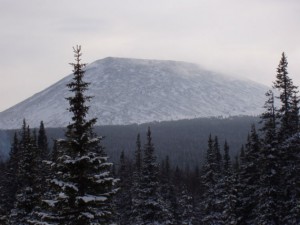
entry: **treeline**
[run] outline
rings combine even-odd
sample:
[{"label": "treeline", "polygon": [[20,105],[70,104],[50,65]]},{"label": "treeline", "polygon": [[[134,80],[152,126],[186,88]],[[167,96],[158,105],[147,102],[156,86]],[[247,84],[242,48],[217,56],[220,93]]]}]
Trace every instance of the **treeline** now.
[{"label": "treeline", "polygon": [[[156,153],[159,162],[168,155],[172,165],[177,165],[183,169],[188,166],[192,168],[200,164],[204,164],[207,145],[207,139],[210,133],[217,135],[220,143],[224,143],[225,139],[230,143],[230,154],[233,158],[239,152],[241,147],[246,141],[250,126],[254,123],[260,129],[259,116],[235,116],[226,118],[204,118],[188,119],[176,121],[167,121],[147,123],[143,124],[94,126],[94,133],[105,137],[102,142],[110,159],[113,163],[118,164],[121,151],[124,150],[126,156],[132,158],[134,155],[136,137],[137,133],[144,133],[151,126],[152,136],[155,141]],[[6,159],[9,159],[8,155],[14,135],[17,130],[0,131],[0,150],[5,151]],[[45,127],[49,142],[49,148],[52,149],[53,145],[53,140],[59,139],[64,137],[64,128],[49,128]],[[146,135],[141,135],[141,140],[143,143],[146,139]]]}]

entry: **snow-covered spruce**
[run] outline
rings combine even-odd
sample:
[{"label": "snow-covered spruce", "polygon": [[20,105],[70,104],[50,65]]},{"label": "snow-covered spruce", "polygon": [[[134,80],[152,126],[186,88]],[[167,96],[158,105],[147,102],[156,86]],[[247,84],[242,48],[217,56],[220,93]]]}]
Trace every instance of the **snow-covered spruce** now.
[{"label": "snow-covered spruce", "polygon": [[88,89],[89,83],[83,81],[84,73],[83,69],[85,65],[80,63],[81,49],[78,45],[74,50],[76,63],[72,63],[74,76],[71,82],[67,85],[69,89],[74,95],[67,98],[70,106],[69,110],[72,115],[72,121],[68,126],[65,134],[66,138],[57,140],[56,144],[57,149],[56,156],[50,164],[52,176],[49,180],[50,184],[50,190],[43,196],[47,196],[41,201],[45,204],[43,210],[35,212],[39,219],[30,221],[31,224],[48,224],[81,225],[87,225],[108,224],[112,219],[111,197],[115,194],[116,190],[114,187],[116,180],[111,176],[110,171],[112,164],[108,162],[108,159],[100,142],[103,137],[97,137],[93,131],[93,127],[96,122],[96,117],[87,121],[87,115],[90,107],[85,104],[92,98],[84,94]]}]

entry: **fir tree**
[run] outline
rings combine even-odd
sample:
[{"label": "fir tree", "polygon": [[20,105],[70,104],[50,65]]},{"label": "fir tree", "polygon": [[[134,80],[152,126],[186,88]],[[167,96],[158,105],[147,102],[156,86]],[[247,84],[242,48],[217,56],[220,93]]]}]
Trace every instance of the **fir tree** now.
[{"label": "fir tree", "polygon": [[248,136],[248,140],[246,146],[244,159],[241,163],[240,174],[240,184],[239,189],[240,197],[239,195],[240,202],[239,206],[238,213],[241,217],[239,222],[242,224],[253,224],[255,217],[255,209],[257,206],[257,202],[258,194],[256,191],[258,188],[258,181],[260,178],[259,163],[258,158],[259,160],[259,155],[261,148],[261,144],[258,135],[256,131],[255,125],[252,125],[250,135]]},{"label": "fir tree", "polygon": [[175,223],[176,224],[180,224],[182,219],[180,215],[180,211],[181,212],[185,209],[181,209],[186,206],[182,205],[179,204],[179,203],[181,196],[181,192],[182,194],[185,189],[184,178],[182,172],[178,166],[177,165],[173,173],[172,180],[173,181],[171,181],[174,186],[174,192],[176,197],[172,203],[172,209],[174,217]]},{"label": "fir tree", "polygon": [[279,146],[281,162],[280,166],[282,177],[281,181],[281,185],[283,193],[283,198],[284,200],[282,204],[282,224],[288,224],[295,225],[300,223],[300,209],[299,205],[300,199],[300,139],[298,133],[284,142]]},{"label": "fir tree", "polygon": [[260,167],[260,175],[259,186],[257,190],[258,199],[258,204],[256,209],[256,213],[255,224],[272,225],[281,224],[280,217],[281,207],[282,191],[280,186],[281,174],[281,161],[280,148],[278,147],[277,130],[277,124],[275,115],[274,98],[272,91],[268,91],[266,95],[268,99],[267,100],[264,107],[266,111],[262,114],[261,119],[262,126],[261,130],[263,133],[262,145],[261,150],[259,153],[258,164]]},{"label": "fir tree", "polygon": [[10,213],[9,224],[28,224],[27,220],[30,220],[30,215],[32,211],[37,204],[39,197],[38,187],[40,183],[39,177],[38,162],[38,149],[35,140],[31,136],[29,127],[24,118],[21,132],[20,149],[20,159],[17,170],[18,172],[17,181],[18,179],[18,184],[14,206]]},{"label": "fir tree", "polygon": [[229,146],[226,140],[225,141],[224,145],[223,170],[223,176],[221,180],[220,181],[221,185],[220,183],[222,194],[221,194],[223,213],[222,211],[223,216],[223,220],[224,224],[228,224],[233,225],[238,224],[237,207],[237,200],[238,196],[237,189],[237,175],[234,173],[233,168],[230,157],[229,150]]},{"label": "fir tree", "polygon": [[215,160],[216,166],[216,172],[220,174],[222,169],[222,156],[220,152],[220,148],[218,140],[218,138],[219,137],[215,136],[213,147],[215,154],[214,152],[215,156],[215,158],[216,162]]},{"label": "fir tree", "polygon": [[204,189],[204,193],[202,201],[202,207],[203,213],[202,223],[207,224],[223,224],[220,201],[219,196],[220,198],[220,189],[219,182],[221,178],[221,168],[220,168],[222,157],[220,160],[220,152],[218,143],[215,137],[215,143],[212,139],[210,134],[208,141],[207,159],[203,169],[203,174],[201,178],[203,183]]},{"label": "fir tree", "polygon": [[265,145],[269,145],[269,147],[274,147],[275,144],[276,146],[277,138],[277,130],[276,111],[274,97],[273,91],[269,90],[266,94],[267,100],[265,103],[264,107],[266,111],[261,115],[261,122],[263,125],[261,129],[263,133],[264,137],[264,143]]},{"label": "fir tree", "polygon": [[49,153],[48,144],[48,140],[45,129],[43,121],[40,122],[40,127],[38,133],[37,142],[39,150],[40,149],[42,157],[43,160],[48,158]]},{"label": "fir tree", "polygon": [[14,204],[16,197],[16,193],[18,189],[18,184],[17,175],[19,160],[19,142],[17,132],[15,132],[13,140],[11,147],[10,156],[8,160],[9,161],[3,162],[2,159],[0,163],[2,174],[1,172],[0,181],[0,224],[8,224],[9,215],[11,210],[14,206]]},{"label": "fir tree", "polygon": [[231,164],[229,152],[229,147],[227,141],[228,140],[225,140],[224,147],[224,161],[223,165],[224,171],[223,169],[224,174],[228,174],[226,173],[230,172],[231,168]]},{"label": "fir tree", "polygon": [[142,167],[141,186],[140,190],[141,200],[141,205],[139,206],[141,209],[141,220],[143,225],[148,225],[162,222],[165,215],[165,206],[160,195],[159,190],[159,182],[158,178],[159,172],[158,166],[156,162],[156,157],[154,153],[154,146],[152,140],[150,128],[148,128],[147,135],[147,141],[145,145],[143,161]]},{"label": "fir tree", "polygon": [[294,96],[298,93],[297,88],[293,83],[292,79],[289,77],[287,69],[288,64],[287,59],[284,52],[283,54],[282,52],[282,56],[279,64],[277,70],[277,74],[276,79],[274,83],[274,88],[276,88],[279,92],[279,98],[282,104],[280,109],[277,111],[277,115],[280,120],[281,124],[281,126],[279,132],[279,138],[282,140],[289,137],[293,135],[294,127],[294,126],[296,122],[294,120],[299,118],[295,118],[293,112],[293,104]]},{"label": "fir tree", "polygon": [[130,217],[131,224],[140,224],[141,222],[141,210],[140,205],[142,204],[141,201],[141,189],[140,191],[141,186],[141,182],[142,162],[142,152],[141,147],[140,134],[137,135],[135,154],[135,158],[133,168],[133,172],[132,191],[131,189],[132,197],[132,208],[131,219]]},{"label": "fir tree", "polygon": [[[277,71],[276,81],[274,82],[274,86],[279,92],[279,98],[282,106],[277,111],[277,115],[279,119],[280,126],[276,149],[273,149],[272,154],[280,158],[279,165],[275,168],[279,168],[281,172],[281,181],[280,185],[282,189],[284,202],[282,204],[282,212],[281,219],[283,224],[300,224],[300,209],[299,204],[300,188],[300,165],[300,148],[299,125],[299,101],[297,95],[298,91],[292,80],[288,75],[287,68],[288,63],[285,55],[283,52]],[[272,164],[273,166],[277,166]]]},{"label": "fir tree", "polygon": [[131,171],[131,167],[130,163],[126,157],[124,151],[121,152],[120,160],[118,176],[120,180],[119,183],[120,190],[117,194],[116,197],[116,201],[118,216],[118,224],[122,225],[126,225],[130,224],[130,220],[132,207],[132,199],[131,190],[132,182]]},{"label": "fir tree", "polygon": [[8,209],[6,201],[6,194],[10,193],[9,192],[7,189],[6,180],[7,177],[5,177],[6,175],[7,168],[7,164],[1,160],[0,165],[0,169],[2,172],[0,175],[0,224],[7,224],[7,219]]},{"label": "fir tree", "polygon": [[176,199],[174,187],[171,182],[171,178],[172,176],[170,163],[169,158],[169,156],[166,156],[165,160],[162,161],[160,173],[160,194],[165,205],[164,213],[164,217],[163,219],[165,222],[165,224],[173,224],[175,223],[174,216],[175,210],[174,212],[174,207],[176,204]]},{"label": "fir tree", "polygon": [[81,63],[81,47],[77,46],[74,50],[75,56],[75,63],[70,63],[73,67],[73,79],[67,86],[74,95],[67,98],[70,106],[69,110],[72,114],[72,122],[67,126],[67,130],[65,134],[66,138],[58,141],[58,156],[57,161],[53,163],[52,168],[56,178],[51,180],[53,190],[56,190],[51,199],[44,199],[44,202],[48,204],[49,210],[43,214],[42,220],[48,221],[60,224],[85,225],[94,224],[106,224],[111,220],[112,212],[110,201],[116,190],[114,188],[115,179],[110,174],[110,169],[112,164],[107,162],[108,159],[100,142],[102,138],[97,136],[93,131],[93,127],[96,122],[96,118],[87,120],[89,107],[86,103],[90,101],[91,97],[84,94],[88,89],[89,83],[84,81],[84,66],[86,65]]},{"label": "fir tree", "polygon": [[18,189],[18,184],[17,173],[19,165],[20,159],[20,150],[19,141],[18,137],[17,132],[15,132],[11,148],[10,155],[8,162],[6,163],[6,167],[4,171],[5,177],[5,181],[1,184],[3,185],[1,189],[1,207],[4,214],[5,212],[5,220],[8,220],[7,215],[11,214],[10,213],[10,210],[13,208],[16,197],[16,193]]}]

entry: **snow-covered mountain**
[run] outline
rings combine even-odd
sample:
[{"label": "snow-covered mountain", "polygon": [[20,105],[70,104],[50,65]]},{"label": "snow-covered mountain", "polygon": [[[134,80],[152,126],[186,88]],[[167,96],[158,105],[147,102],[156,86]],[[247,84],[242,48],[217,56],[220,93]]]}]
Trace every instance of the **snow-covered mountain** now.
[{"label": "snow-covered mountain", "polygon": [[[140,123],[155,121],[174,120],[189,118],[217,116],[242,115],[257,115],[261,113],[263,104],[265,100],[265,93],[269,87],[251,81],[219,74],[205,70],[195,64],[175,61],[147,60],[109,57],[93,62],[87,66],[85,80],[91,83],[88,94],[94,96],[90,103],[91,107],[89,116],[98,118],[97,125],[106,125]],[[0,129],[20,128],[24,117],[31,127],[37,127],[42,119],[47,127],[57,127],[66,126],[70,120],[70,115],[67,109],[69,104],[64,98],[71,95],[66,85],[73,76],[69,75],[55,84],[20,103],[0,113]]]}]

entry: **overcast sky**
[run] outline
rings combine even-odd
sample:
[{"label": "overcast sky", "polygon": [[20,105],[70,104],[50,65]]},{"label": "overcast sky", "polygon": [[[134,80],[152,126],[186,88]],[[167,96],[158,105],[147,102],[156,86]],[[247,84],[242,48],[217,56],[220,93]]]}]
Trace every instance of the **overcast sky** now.
[{"label": "overcast sky", "polygon": [[24,1],[16,0],[0,0],[0,52],[1,85],[0,111],[8,108],[38,92],[71,73],[72,68],[67,64],[73,61],[72,47],[78,44],[82,45],[84,62],[89,63],[108,56],[176,60],[198,63],[207,69],[232,75],[245,77],[270,86],[276,75],[276,70],[282,51],[286,52],[288,58],[290,75],[296,85],[300,85],[300,0],[140,0],[28,0]]}]

